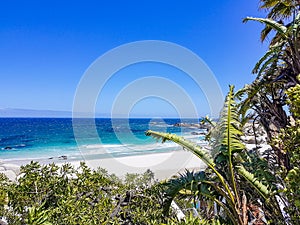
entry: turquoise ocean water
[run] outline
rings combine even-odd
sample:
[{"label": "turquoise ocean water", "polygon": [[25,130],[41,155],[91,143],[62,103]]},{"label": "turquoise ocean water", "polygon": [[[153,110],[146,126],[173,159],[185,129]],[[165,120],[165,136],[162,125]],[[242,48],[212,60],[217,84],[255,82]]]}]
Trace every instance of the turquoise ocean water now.
[{"label": "turquoise ocean water", "polygon": [[[164,144],[158,143],[153,138],[145,136],[144,132],[149,129],[158,131],[174,133],[185,136],[187,138],[199,143],[203,143],[204,135],[195,135],[199,130],[192,128],[184,128],[173,126],[175,124],[180,122],[191,123],[197,123],[199,120],[184,119],[186,120],[178,119],[77,119],[75,124],[73,124],[71,118],[0,118],[0,159],[6,161],[20,160],[24,159],[29,160],[34,160],[58,158],[64,156],[71,160],[75,160],[83,158],[87,155],[94,155],[98,158],[115,157],[172,151],[179,148],[173,143],[168,143]],[[77,131],[74,136],[74,127],[75,126]],[[95,127],[95,133],[91,127]]]}]

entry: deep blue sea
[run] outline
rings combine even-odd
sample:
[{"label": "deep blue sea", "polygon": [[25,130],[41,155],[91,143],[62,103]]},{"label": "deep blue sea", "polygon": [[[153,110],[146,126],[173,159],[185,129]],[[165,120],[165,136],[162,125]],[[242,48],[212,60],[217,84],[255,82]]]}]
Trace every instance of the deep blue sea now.
[{"label": "deep blue sea", "polygon": [[145,154],[155,152],[166,152],[179,148],[173,143],[162,144],[150,137],[146,137],[144,133],[148,129],[179,134],[184,136],[189,139],[199,142],[203,140],[203,135],[194,135],[195,128],[184,128],[172,126],[178,122],[195,123],[199,121],[188,119],[184,120],[176,119],[76,119],[76,123],[72,123],[72,118],[0,118],[0,159],[8,161],[22,159],[50,159],[65,156],[69,159],[77,159],[89,154],[94,154],[98,157],[103,158],[113,155],[114,157],[130,155]]}]

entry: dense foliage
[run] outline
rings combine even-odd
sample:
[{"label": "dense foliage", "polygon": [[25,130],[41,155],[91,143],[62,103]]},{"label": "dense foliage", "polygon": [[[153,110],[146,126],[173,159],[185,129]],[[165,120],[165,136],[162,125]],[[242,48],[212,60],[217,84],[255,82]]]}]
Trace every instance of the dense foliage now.
[{"label": "dense foliage", "polygon": [[[300,70],[300,1],[261,0],[261,8],[268,11],[267,18],[258,18],[248,17],[244,21],[257,21],[266,25],[260,36],[263,42],[269,34],[274,34],[270,42],[269,49],[254,67],[253,71],[257,76],[253,83],[247,85],[235,95],[239,104],[234,103],[231,89],[226,99],[224,108],[217,124],[210,123],[213,127],[208,136],[212,147],[211,155],[195,144],[175,135],[148,131],[147,134],[164,141],[169,140],[174,141],[200,158],[209,167],[204,171],[193,173],[188,172],[168,181],[169,193],[171,199],[183,198],[188,202],[204,201],[205,211],[201,216],[222,218],[226,223],[241,224],[300,224],[300,199],[299,184],[300,170],[299,166],[300,160],[300,82],[299,78]],[[242,126],[248,122],[252,122],[255,135],[257,127],[253,125],[259,123],[267,133],[268,142],[271,146],[271,151],[258,152],[257,148],[250,151],[243,148],[241,137],[242,133]],[[207,213],[208,208],[213,208]]]},{"label": "dense foliage", "polygon": [[275,152],[276,162],[279,166],[284,166],[288,171],[291,167],[288,155],[284,153],[280,147],[273,144],[272,139],[278,136],[280,130],[285,128],[289,123],[286,107],[288,103],[287,101],[287,90],[295,86],[300,83],[297,77],[300,73],[300,9],[300,5],[299,1],[289,0],[282,1],[276,0],[262,0],[261,7],[269,12],[266,18],[258,18],[248,17],[244,19],[245,22],[250,21],[257,21],[265,25],[265,29],[261,32],[263,41],[267,35],[274,34],[270,39],[269,47],[265,55],[258,61],[252,72],[257,75],[256,79],[250,84],[245,86],[242,91],[245,97],[242,102],[241,113],[251,113],[252,118],[259,121],[266,131],[270,142]]},{"label": "dense foliage", "polygon": [[109,175],[103,168],[96,171],[91,170],[83,162],[77,170],[69,164],[65,164],[60,167],[54,164],[48,165],[41,165],[37,162],[33,162],[21,168],[21,174],[17,182],[9,182],[7,178],[1,174],[0,181],[0,218],[3,217],[7,220],[8,224],[17,225],[46,225],[55,224],[59,225],[64,224],[68,225],[77,224],[89,225],[94,224],[194,224],[211,224],[210,220],[203,220],[199,218],[187,217],[185,221],[179,221],[173,212],[167,216],[163,214],[164,186],[154,181],[154,174],[149,170],[142,174],[127,174],[123,181],[114,175]]},{"label": "dense foliage", "polygon": [[102,169],[95,171],[90,170],[84,163],[76,170],[68,164],[59,167],[53,164],[42,166],[36,162],[32,163],[21,168],[21,175],[17,183],[12,183],[8,184],[2,176],[1,189],[1,199],[6,198],[6,201],[1,201],[1,210],[7,219],[9,224],[99,224],[154,224],[165,221],[162,211],[161,205],[162,201],[162,191],[158,185],[151,185],[153,181],[153,175],[150,170],[141,175],[128,175],[124,183],[114,175],[108,175],[106,171]]},{"label": "dense foliage", "polygon": [[289,214],[294,225],[300,223],[300,191],[299,187],[300,181],[300,86],[299,84],[292,88],[287,91],[288,101],[292,115],[291,120],[289,124],[286,128],[282,129],[280,134],[278,138],[274,140],[274,143],[280,147],[284,153],[288,155],[290,162],[291,166],[292,167],[288,170],[284,168],[280,172],[281,177],[284,181],[284,193],[286,196],[288,204],[286,205],[285,209]]},{"label": "dense foliage", "polygon": [[[168,197],[165,203],[168,208],[171,202],[177,197],[188,201],[201,202],[205,206],[197,211],[202,217],[209,218],[218,218],[226,223],[239,224],[256,224],[265,223],[266,221],[279,223],[284,220],[280,210],[279,204],[276,200],[276,189],[270,185],[264,177],[258,174],[258,161],[252,162],[253,156],[258,157],[263,163],[264,159],[254,152],[252,153],[247,151],[240,138],[242,134],[242,125],[239,120],[238,108],[234,98],[233,86],[232,85],[226,98],[219,122],[215,126],[210,136],[212,150],[208,152],[200,146],[174,134],[162,133],[148,130],[146,134],[162,140],[163,142],[169,140],[177,143],[200,158],[207,166],[207,170],[194,173],[187,171],[187,172],[166,182],[167,189],[166,194]],[[272,173],[263,172],[272,177]],[[266,163],[261,166],[267,166]],[[267,167],[262,168],[267,170]]]}]

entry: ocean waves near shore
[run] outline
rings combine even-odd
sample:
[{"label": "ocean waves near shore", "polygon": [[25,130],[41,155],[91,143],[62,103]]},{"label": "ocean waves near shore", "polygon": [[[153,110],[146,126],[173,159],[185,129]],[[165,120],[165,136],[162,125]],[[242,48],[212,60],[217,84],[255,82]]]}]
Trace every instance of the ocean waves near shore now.
[{"label": "ocean waves near shore", "polygon": [[[94,155],[100,158],[116,157],[174,151],[180,147],[172,143],[161,144],[150,138],[145,136],[144,132],[149,129],[166,132],[176,133],[201,144],[205,144],[203,135],[199,135],[198,130],[194,127],[182,127],[174,126],[174,124],[182,122],[191,123],[198,123],[198,121],[189,119],[184,120],[176,119],[79,119],[75,125],[80,131],[80,135],[74,136],[72,118],[0,118],[0,157],[2,160],[43,159],[55,159],[62,160],[67,158],[73,160],[87,157]],[[97,134],[90,132],[91,124],[95,124]]]}]

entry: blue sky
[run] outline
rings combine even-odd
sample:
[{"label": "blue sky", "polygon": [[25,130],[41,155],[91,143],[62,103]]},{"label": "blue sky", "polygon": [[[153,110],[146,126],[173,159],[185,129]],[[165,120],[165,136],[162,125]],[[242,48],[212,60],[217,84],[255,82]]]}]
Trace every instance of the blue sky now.
[{"label": "blue sky", "polygon": [[[251,69],[266,50],[266,44],[261,44],[259,40],[259,33],[263,26],[255,22],[243,24],[242,19],[247,16],[264,16],[264,12],[258,10],[258,1],[249,1],[245,0],[235,1],[231,0],[207,1],[192,0],[188,1],[134,1],[29,1],[2,1],[0,8],[0,93],[1,97],[0,108],[18,108],[44,110],[54,110],[71,111],[76,88],[83,74],[93,61],[106,52],[120,45],[135,41],[146,40],[162,40],[176,43],[189,49],[201,57],[214,73],[225,95],[229,84],[234,84],[238,89],[255,78],[251,73]],[[195,103],[200,114],[209,114],[209,109],[201,91],[196,89],[188,78],[175,69],[165,66],[150,63],[132,68],[126,68],[110,80],[99,97],[95,107],[97,112],[104,113],[109,113],[115,97],[127,83],[145,76],[162,76],[173,80],[187,90]],[[130,113],[134,115],[157,115],[172,116],[176,114],[174,107],[166,101],[148,98],[142,101],[134,107]]]}]

